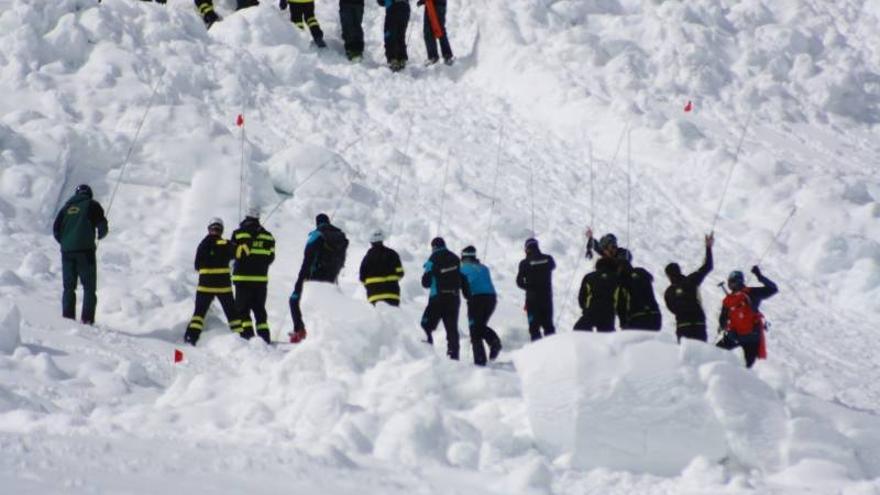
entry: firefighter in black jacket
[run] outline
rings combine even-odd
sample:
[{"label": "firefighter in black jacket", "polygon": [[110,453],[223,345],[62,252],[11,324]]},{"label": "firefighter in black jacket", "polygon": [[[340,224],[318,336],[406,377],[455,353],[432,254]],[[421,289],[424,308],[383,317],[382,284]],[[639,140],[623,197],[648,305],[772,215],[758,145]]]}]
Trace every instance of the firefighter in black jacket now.
[{"label": "firefighter in black jacket", "polygon": [[[267,296],[268,270],[275,257],[275,238],[259,223],[259,210],[251,209],[232,236],[235,247],[235,259],[232,280],[235,286],[235,301],[236,313],[241,320],[241,338],[250,339],[256,333],[268,344],[271,340],[265,305]],[[255,323],[250,319],[253,312]]]},{"label": "firefighter in black jacket", "polygon": [[300,270],[292,293],[289,299],[289,305],[294,327],[293,331],[288,334],[292,343],[298,343],[307,336],[300,306],[305,281],[314,281],[336,283],[339,274],[344,265],[348,245],[348,241],[341,229],[331,224],[328,215],[321,213],[316,216],[316,228],[309,233]]},{"label": "firefighter in black jacket", "polygon": [[459,334],[457,329],[460,306],[460,293],[461,287],[460,260],[456,255],[447,249],[443,238],[437,237],[431,241],[432,253],[424,265],[424,272],[421,282],[423,287],[430,289],[429,301],[421,320],[421,325],[427,336],[427,341],[433,345],[432,333],[437,327],[442,319],[446,331],[447,339],[447,353],[450,359],[459,360]]},{"label": "firefighter in black jacket", "polygon": [[383,244],[385,237],[381,230],[377,230],[370,237],[371,246],[360,264],[359,279],[365,286],[368,302],[374,305],[380,301],[393,306],[400,306],[400,291],[399,280],[404,276],[404,270],[397,252]]},{"label": "firefighter in black jacket", "polygon": [[614,320],[619,281],[614,261],[609,258],[603,257],[596,261],[595,270],[584,276],[578,295],[578,304],[582,311],[582,315],[576,323],[573,329],[580,330],[606,332],[611,332],[615,330]]},{"label": "firefighter in black jacket", "polygon": [[526,240],[524,245],[526,257],[520,262],[516,279],[517,286],[526,291],[526,310],[528,318],[530,336],[532,341],[542,338],[541,331],[542,326],[544,330],[544,337],[555,333],[553,314],[552,272],[556,266],[552,256],[542,253],[536,239],[531,238]]},{"label": "firefighter in black jacket", "polygon": [[230,279],[230,263],[234,255],[234,248],[232,243],[222,238],[224,225],[221,219],[215,218],[208,224],[208,233],[198,246],[194,263],[195,269],[199,274],[194,313],[184,335],[184,341],[191,344],[196,345],[204,326],[206,314],[215,296],[219,299],[222,308],[232,331],[241,334],[241,321],[236,314],[232,287]]},{"label": "firefighter in black jacket", "polygon": [[642,330],[659,331],[662,326],[662,315],[654,294],[653,285],[653,275],[645,269],[641,267],[632,268],[628,262],[622,262],[619,277],[619,284],[616,296],[618,315],[622,329],[631,330]]},{"label": "firefighter in black jacket", "polygon": [[713,268],[712,248],[714,241],[713,234],[705,237],[705,257],[702,266],[696,271],[686,276],[682,274],[680,266],[676,263],[670,263],[665,268],[665,272],[671,284],[665,291],[664,296],[666,307],[676,316],[676,334],[679,342],[683,337],[707,342],[706,317],[701,302],[699,288],[704,279]]}]

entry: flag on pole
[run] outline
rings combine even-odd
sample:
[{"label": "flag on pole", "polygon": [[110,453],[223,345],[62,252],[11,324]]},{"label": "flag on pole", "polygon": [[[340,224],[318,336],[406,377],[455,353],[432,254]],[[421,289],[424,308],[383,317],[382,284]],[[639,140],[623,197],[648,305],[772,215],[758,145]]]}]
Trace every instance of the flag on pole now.
[{"label": "flag on pole", "polygon": [[684,107],[684,112],[691,112],[693,108],[693,106],[692,101],[688,100]]},{"label": "flag on pole", "polygon": [[244,118],[242,114],[238,114],[237,118],[236,119],[236,124],[238,127],[242,127],[244,124]]}]

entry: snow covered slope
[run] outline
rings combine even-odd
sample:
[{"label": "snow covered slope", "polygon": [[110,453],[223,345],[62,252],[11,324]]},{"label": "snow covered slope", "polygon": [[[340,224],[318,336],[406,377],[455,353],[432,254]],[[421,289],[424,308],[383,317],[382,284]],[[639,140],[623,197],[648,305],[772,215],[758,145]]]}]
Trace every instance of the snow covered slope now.
[{"label": "snow covered slope", "polygon": [[[15,493],[197,492],[334,493],[879,493],[880,377],[875,332],[880,322],[880,171],[876,162],[880,63],[877,50],[880,3],[869,1],[730,1],[518,0],[450,3],[449,29],[458,64],[423,69],[420,16],[415,15],[409,33],[411,66],[399,75],[385,69],[381,49],[382,10],[368,1],[365,15],[368,55],[355,66],[342,57],[335,1],[316,4],[331,49],[319,53],[271,2],[232,15],[229,2],[216,2],[226,19],[206,33],[189,0],[170,0],[167,6],[124,0],[0,1],[0,296],[0,343],[0,480]],[[710,230],[743,128],[744,142],[717,225],[716,269],[702,292],[709,314],[718,312],[715,282],[758,261],[783,290],[763,307],[774,325],[769,337],[770,359],[747,373],[709,346],[673,346],[669,314],[661,337],[615,336],[608,342],[568,335],[530,347],[514,276],[523,240],[534,232],[558,263],[555,286],[560,330],[566,333],[575,319],[575,285],[588,267],[582,256],[584,227],[616,232],[665,288],[661,267],[673,259],[692,269],[700,263],[702,234]],[[195,284],[191,259],[209,218],[220,215],[230,227],[239,219],[240,112],[245,116],[248,203],[275,212],[264,222],[277,238],[279,257],[270,273],[269,322],[278,341],[290,327],[287,299],[315,213],[328,212],[354,242],[339,287],[307,287],[304,306],[310,338],[296,349],[243,341],[225,332],[220,313],[182,366],[170,362],[191,313]],[[417,281],[430,239],[440,232],[455,251],[473,243],[492,270],[502,297],[493,324],[505,343],[502,364],[474,370],[464,335],[462,363],[447,362],[442,347],[427,348],[417,324],[426,298]],[[48,230],[58,206],[79,182],[89,182],[109,212],[111,235],[100,244],[98,325],[86,328],[58,318],[60,259]],[[398,312],[366,305],[355,274],[369,231],[383,226],[405,262],[404,305]],[[667,459],[661,446],[682,431],[662,401],[669,395],[711,417]],[[653,415],[659,418],[659,450],[625,450]],[[572,423],[541,421],[547,409],[572,412]],[[584,435],[563,449],[557,440],[573,423]],[[591,409],[608,422],[607,430],[588,423]],[[555,348],[586,348],[566,362]],[[776,242],[772,237],[795,206],[796,214]],[[129,149],[133,153],[115,195],[114,188]],[[560,384],[536,395],[535,381]],[[623,454],[604,455],[617,438]],[[22,323],[17,324],[8,302],[16,303]],[[634,401],[658,405],[634,411]],[[608,380],[590,379],[599,368]]]}]

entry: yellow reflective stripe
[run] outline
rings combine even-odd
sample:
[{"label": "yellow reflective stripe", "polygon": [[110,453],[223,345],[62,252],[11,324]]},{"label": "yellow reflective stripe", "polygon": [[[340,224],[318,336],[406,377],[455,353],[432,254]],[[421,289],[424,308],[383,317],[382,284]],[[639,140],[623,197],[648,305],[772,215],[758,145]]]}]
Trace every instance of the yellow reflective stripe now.
[{"label": "yellow reflective stripe", "polygon": [[224,245],[228,244],[228,241],[223,239],[220,239],[216,241],[216,245]]},{"label": "yellow reflective stripe", "polygon": [[404,271],[403,267],[401,266],[400,266],[396,268],[396,272],[402,274]]},{"label": "yellow reflective stripe", "polygon": [[315,18],[310,18],[307,22],[309,26],[319,26],[319,23],[317,19]]},{"label": "yellow reflective stripe", "polygon": [[365,279],[364,284],[365,285],[373,284],[378,283],[400,281],[401,277],[397,275],[389,275],[391,276],[379,277],[370,277]]},{"label": "yellow reflective stripe", "polygon": [[262,233],[257,236],[257,239],[274,241],[275,240],[273,236],[270,234]]},{"label": "yellow reflective stripe", "polygon": [[242,328],[244,329],[251,328],[253,327],[253,323],[249,320],[247,320],[242,323]]},{"label": "yellow reflective stripe", "polygon": [[380,300],[395,300],[400,301],[401,299],[398,294],[390,293],[381,293],[383,294],[378,294],[368,297],[368,302],[374,302]]},{"label": "yellow reflective stripe", "polygon": [[250,250],[248,246],[244,244],[240,244],[236,250],[236,258],[238,259],[242,257],[243,252],[245,256],[250,254]]},{"label": "yellow reflective stripe", "polygon": [[214,10],[212,5],[210,4],[203,4],[199,6],[199,10],[202,15],[203,15],[208,12]]},{"label": "yellow reflective stripe", "polygon": [[248,239],[252,238],[251,234],[244,232],[243,233],[239,233],[235,235],[235,239],[237,240],[242,239]]},{"label": "yellow reflective stripe", "polygon": [[215,287],[197,286],[197,292],[209,293],[214,294],[219,294],[232,293],[232,287]]},{"label": "yellow reflective stripe", "polygon": [[268,330],[269,328],[269,327],[268,323],[262,323],[257,325],[257,330]]},{"label": "yellow reflective stripe", "polygon": [[305,23],[301,22],[294,22],[295,26],[300,29],[304,29],[305,27]]},{"label": "yellow reflective stripe", "polygon": [[198,271],[199,274],[229,274],[231,269],[227,268],[203,268]]},{"label": "yellow reflective stripe", "polygon": [[192,315],[191,321],[204,322],[204,318],[200,316],[196,315],[194,315],[193,317]]},{"label": "yellow reflective stripe", "polygon": [[193,322],[189,322],[191,323],[187,326],[190,328],[199,329],[199,330],[203,329],[203,324],[201,323]]},{"label": "yellow reflective stripe", "polygon": [[268,249],[270,250],[262,249],[253,249],[249,251],[249,254],[254,255],[270,255],[274,254],[274,249]]},{"label": "yellow reflective stripe", "polygon": [[246,275],[233,275],[232,280],[235,282],[268,282],[268,275],[263,276],[259,276],[255,275],[254,276]]}]

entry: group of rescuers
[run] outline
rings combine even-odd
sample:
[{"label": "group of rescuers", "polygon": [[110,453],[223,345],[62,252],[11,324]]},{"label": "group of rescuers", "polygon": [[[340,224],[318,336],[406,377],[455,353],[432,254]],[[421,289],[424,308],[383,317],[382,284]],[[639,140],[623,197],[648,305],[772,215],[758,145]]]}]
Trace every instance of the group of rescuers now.
[{"label": "group of rescuers", "polygon": [[[275,238],[259,221],[259,210],[251,209],[229,239],[223,237],[224,222],[216,217],[208,223],[207,234],[197,247],[194,268],[199,274],[194,313],[185,332],[184,341],[195,346],[205,324],[205,316],[214,298],[218,298],[232,330],[246,340],[258,335],[268,344],[271,340],[266,309],[268,271],[275,258]],[[480,261],[473,246],[464,247],[460,257],[450,250],[441,236],[431,240],[431,253],[424,265],[420,284],[431,292],[420,323],[429,343],[433,344],[432,334],[442,320],[446,333],[448,357],[459,359],[458,324],[461,296],[465,297],[474,362],[481,366],[496,358],[503,347],[498,334],[487,325],[498,301],[489,268]],[[643,267],[633,267],[631,253],[618,245],[614,234],[606,234],[597,242],[588,228],[586,257],[592,259],[594,250],[599,254],[593,271],[584,276],[576,299],[583,313],[573,328],[580,331],[614,332],[616,317],[622,330],[660,331],[661,313],[654,295],[652,275]],[[96,290],[96,240],[108,235],[108,223],[88,184],[80,185],[59,212],[53,225],[54,236],[61,246],[63,279],[63,317],[75,319],[77,279],[83,283],[82,323],[91,324],[95,322]],[[762,286],[747,287],[742,271],[730,272],[720,314],[718,347],[727,349],[742,348],[747,367],[766,355],[764,340],[765,323],[758,306],[778,291],[777,286],[755,266],[751,270]],[[344,233],[323,213],[317,215],[315,228],[307,237],[303,260],[289,302],[293,326],[289,341],[296,344],[307,336],[300,305],[305,281],[335,283],[344,264],[349,242]],[[525,258],[520,262],[515,284],[525,292],[525,307],[531,341],[554,333],[552,274],[556,266],[553,257],[542,252],[536,239],[530,237],[524,244]],[[676,316],[676,337],[707,341],[706,318],[698,289],[713,267],[713,235],[705,236],[705,259],[695,272],[685,275],[677,263],[669,263],[664,270],[670,283],[664,294],[666,306]],[[400,281],[405,273],[398,253],[384,245],[385,234],[377,229],[370,237],[371,245],[360,264],[359,277],[370,303],[400,306]]]},{"label": "group of rescuers", "polygon": [[[383,31],[385,54],[389,69],[396,72],[404,69],[408,60],[406,41],[406,35],[411,13],[409,0],[376,0],[378,5],[386,10]],[[432,65],[438,62],[441,54],[445,65],[453,65],[454,59],[446,28],[447,0],[417,0],[417,5],[425,7],[423,22],[423,34],[427,55],[426,65]],[[346,57],[355,63],[362,59],[364,48],[363,16],[365,4],[365,0],[339,0],[339,16]],[[315,0],[278,0],[280,10],[289,10],[291,22],[301,30],[308,29],[315,45],[320,48],[325,48],[324,34],[315,13]],[[195,6],[208,29],[216,22],[222,20],[215,10],[213,0],[194,0]],[[236,11],[259,5],[259,0],[236,0]],[[167,0],[154,0],[155,2],[164,4]]]}]

